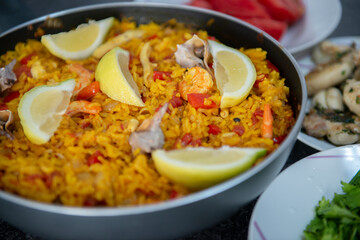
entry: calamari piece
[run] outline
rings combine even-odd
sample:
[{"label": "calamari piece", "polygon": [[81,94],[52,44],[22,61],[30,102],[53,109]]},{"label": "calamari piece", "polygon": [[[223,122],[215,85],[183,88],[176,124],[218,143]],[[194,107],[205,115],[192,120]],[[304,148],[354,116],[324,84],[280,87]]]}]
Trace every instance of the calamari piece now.
[{"label": "calamari piece", "polygon": [[346,145],[355,143],[359,141],[359,126],[356,124],[351,123],[349,124],[334,122],[327,121],[327,130],[328,128],[327,135],[327,139],[332,143],[335,145]]},{"label": "calamari piece", "polygon": [[113,38],[112,38],[103,44],[98,47],[93,53],[92,56],[99,59],[109,51],[114,48],[135,38],[140,38],[143,36],[144,32],[145,31],[139,30],[129,30],[125,32]]},{"label": "calamari piece", "polygon": [[150,82],[151,80],[150,78],[152,74],[154,66],[155,68],[156,66],[156,64],[150,62],[150,57],[151,49],[150,42],[146,42],[142,48],[140,54],[140,59],[143,69],[143,75],[145,86],[148,87],[150,86]]},{"label": "calamari piece", "polygon": [[196,35],[194,35],[194,36],[183,44],[179,45],[177,45],[177,50],[175,53],[176,61],[181,67],[186,68],[190,68],[198,66],[205,68],[213,77],[213,74],[207,63],[209,62],[210,56],[209,46],[207,42],[203,40]]},{"label": "calamari piece", "polygon": [[[350,46],[338,46],[328,42],[324,42],[320,47],[324,53],[330,56],[329,58],[320,56],[316,57],[313,56],[313,58],[320,58],[314,62],[326,63],[324,64],[320,64],[313,70],[305,76],[308,93],[310,96],[318,92],[323,89],[338,85],[345,80],[353,75],[355,68],[360,66],[360,50],[357,50],[355,45],[353,44]],[[315,55],[321,55],[318,53],[316,54],[315,52],[321,50],[315,50],[314,53]]]},{"label": "calamari piece", "polygon": [[0,113],[0,135],[1,135],[5,136],[11,140],[14,140],[14,136],[13,135],[8,129],[8,128],[14,120],[14,118],[12,112],[9,110],[1,110]]},{"label": "calamari piece", "polygon": [[343,97],[341,92],[338,88],[332,87],[326,90],[326,99],[328,107],[333,110],[338,111],[344,111]]},{"label": "calamari piece", "polygon": [[141,125],[137,129],[137,130],[130,135],[129,139],[129,143],[133,151],[139,148],[143,152],[149,153],[153,150],[161,148],[164,144],[165,139],[164,135],[160,126],[161,121],[168,107],[168,102],[158,110],[158,112],[152,117],[154,118],[144,120]]},{"label": "calamari piece", "polygon": [[3,92],[7,89],[11,88],[16,81],[17,79],[15,74],[13,71],[13,67],[15,66],[16,62],[16,61],[14,58],[9,64],[2,68],[0,68],[0,91]]},{"label": "calamari piece", "polygon": [[337,45],[329,41],[324,41],[315,47],[315,48],[312,54],[312,58],[315,63],[318,64],[325,64],[336,60],[344,54],[352,50],[353,46],[345,46]]},{"label": "calamari piece", "polygon": [[338,88],[332,87],[318,92],[313,96],[312,100],[313,106],[319,108],[328,109],[327,108],[338,111],[344,111],[343,97],[341,92]]},{"label": "calamari piece", "polygon": [[316,69],[305,76],[306,83],[309,96],[313,95],[323,89],[338,85],[350,76],[353,72],[354,64],[352,61],[345,61],[343,62],[338,62]]},{"label": "calamari piece", "polygon": [[354,113],[358,116],[360,116],[360,81],[358,81],[354,79],[350,79],[346,81],[345,86],[343,92],[343,99],[348,108]]}]

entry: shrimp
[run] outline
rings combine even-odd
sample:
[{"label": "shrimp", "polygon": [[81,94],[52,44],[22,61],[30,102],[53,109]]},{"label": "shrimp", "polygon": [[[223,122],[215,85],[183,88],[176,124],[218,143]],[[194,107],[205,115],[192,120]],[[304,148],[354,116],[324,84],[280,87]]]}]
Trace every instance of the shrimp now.
[{"label": "shrimp", "polygon": [[86,69],[81,65],[77,63],[75,63],[68,65],[68,67],[69,71],[78,75],[78,80],[73,91],[73,96],[76,96],[81,90],[87,86],[93,81],[94,77],[94,73],[93,73]]},{"label": "shrimp", "polygon": [[213,81],[212,77],[208,71],[201,67],[193,67],[188,69],[184,76],[182,81],[179,84],[179,90],[180,94],[183,99],[188,100],[187,95],[191,93],[208,93],[213,86]]},{"label": "shrimp", "polygon": [[263,138],[266,138],[271,139],[273,134],[273,117],[271,112],[271,108],[270,104],[266,103],[264,106],[263,122],[261,126],[261,134]]},{"label": "shrimp", "polygon": [[74,101],[70,103],[67,109],[66,114],[67,115],[72,116],[76,114],[81,112],[91,114],[97,114],[102,110],[101,106],[97,103],[93,103],[85,100],[77,100],[79,101]]}]

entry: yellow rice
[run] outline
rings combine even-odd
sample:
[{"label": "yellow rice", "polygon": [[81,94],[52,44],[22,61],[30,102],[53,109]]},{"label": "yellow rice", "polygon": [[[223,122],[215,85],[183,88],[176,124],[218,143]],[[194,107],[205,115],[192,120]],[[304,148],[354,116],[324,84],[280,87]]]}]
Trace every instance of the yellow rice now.
[{"label": "yellow rice", "polygon": [[[48,143],[41,145],[32,144],[25,136],[17,113],[19,101],[24,93],[35,86],[59,82],[71,78],[77,78],[77,75],[68,71],[66,65],[75,61],[64,61],[50,54],[44,46],[36,39],[18,43],[14,49],[1,56],[0,67],[6,66],[13,59],[19,60],[36,51],[36,54],[26,65],[30,68],[37,61],[45,70],[37,80],[22,74],[10,91],[20,91],[20,97],[7,103],[8,108],[15,114],[15,122],[11,129],[16,139],[12,141],[0,135],[0,189],[39,201],[75,206],[103,205],[112,206],[137,205],[163,201],[190,194],[186,188],[170,181],[157,172],[150,156],[137,151],[132,153],[128,140],[131,131],[123,127],[132,119],[137,119],[140,123],[145,119],[152,117],[157,108],[171,99],[186,69],[180,67],[175,61],[176,44],[181,44],[196,34],[201,38],[208,39],[207,31],[192,29],[173,20],[163,25],[152,23],[138,26],[128,18],[115,22],[107,37],[110,38],[127,30],[139,28],[146,31],[142,39],[134,39],[120,46],[131,53],[130,70],[141,92],[146,106],[141,108],[117,102],[100,92],[90,100],[100,104],[103,110],[98,115],[80,114],[70,117],[65,115],[60,126]],[[176,108],[169,105],[170,113],[165,113],[161,125],[166,140],[164,149],[182,148],[181,139],[185,134],[191,134],[193,139],[199,139],[203,147],[219,147],[223,145],[242,147],[264,147],[270,153],[279,146],[271,139],[265,139],[261,137],[262,116],[253,113],[262,109],[265,103],[270,103],[274,119],[273,130],[274,137],[286,136],[294,122],[292,110],[287,101],[289,90],[279,73],[267,68],[266,51],[259,49],[241,49],[254,63],[258,75],[267,74],[265,80],[259,83],[259,87],[253,89],[247,99],[237,106],[227,109],[195,109],[184,100],[184,106]],[[139,58],[141,48],[146,41],[150,41],[153,50],[150,56],[157,65],[157,71],[171,72],[171,81],[156,80],[151,82],[150,90],[144,88],[143,70]],[[95,71],[98,60],[91,57],[82,61],[76,61],[91,71]],[[97,149],[104,156],[99,158],[101,164],[88,165],[86,161]],[[221,97],[215,85],[211,91],[211,99],[219,105]],[[209,134],[209,123],[221,127],[221,134]],[[245,133],[240,136],[232,131],[235,125],[242,125]],[[234,121],[235,117],[241,121]],[[83,129],[84,124],[89,126]]]}]

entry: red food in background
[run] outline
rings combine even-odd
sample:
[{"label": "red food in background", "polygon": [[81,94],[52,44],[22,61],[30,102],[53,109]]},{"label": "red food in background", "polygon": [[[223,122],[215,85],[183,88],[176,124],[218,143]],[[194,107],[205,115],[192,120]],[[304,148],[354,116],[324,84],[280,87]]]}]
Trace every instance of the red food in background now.
[{"label": "red food in background", "polygon": [[256,0],[208,0],[208,1],[213,7],[216,11],[219,11],[236,17],[241,19],[252,18],[269,18],[271,17],[269,13],[267,11],[265,7]]},{"label": "red food in background", "polygon": [[258,0],[259,2],[265,6],[272,17],[273,18],[277,20],[286,22],[291,25],[303,15],[305,11],[305,7],[302,1],[303,0]]},{"label": "red food in background", "polygon": [[206,0],[194,0],[190,2],[189,5],[202,8],[209,9],[213,9],[210,3]]},{"label": "red food in background", "polygon": [[271,19],[251,18],[253,19],[243,19],[247,22],[255,26],[264,31],[270,35],[277,40],[280,40],[281,38],[285,33],[287,29],[287,24],[283,22],[278,21]]},{"label": "red food in background", "polygon": [[189,3],[189,5],[211,9],[228,14],[243,20],[255,26],[264,31],[279,41],[286,31],[289,25],[293,24],[305,14],[305,7],[302,0],[194,0]]}]

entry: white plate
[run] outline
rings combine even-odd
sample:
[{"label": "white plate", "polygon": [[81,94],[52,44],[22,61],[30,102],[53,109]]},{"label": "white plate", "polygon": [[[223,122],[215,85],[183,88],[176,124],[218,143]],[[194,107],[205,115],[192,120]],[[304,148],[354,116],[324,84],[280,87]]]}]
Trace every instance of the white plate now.
[{"label": "white plate", "polygon": [[[312,47],[330,35],[337,27],[341,18],[342,10],[340,0],[303,0],[306,10],[304,16],[293,25],[294,26],[289,27],[280,42],[290,53],[294,54],[299,53]],[[133,0],[137,2],[155,2],[175,4],[185,4],[191,2],[191,0]]]},{"label": "white plate", "polygon": [[295,163],[280,173],[264,192],[260,197],[256,204],[250,220],[248,236],[248,240],[301,240],[303,231],[315,215],[315,207],[323,196],[327,199],[332,200],[335,192],[342,193],[341,185],[341,181],[349,182],[360,168],[360,145],[353,145],[335,148],[312,155]]},{"label": "white plate", "polygon": [[[335,146],[325,140],[320,140],[316,138],[310,136],[302,132],[300,132],[298,136],[298,139],[304,143],[316,149],[321,151],[335,147]],[[358,36],[346,36],[344,37],[339,37],[330,39],[328,40],[332,42],[339,45],[349,45],[355,42],[357,48],[360,48],[360,37]],[[300,59],[297,59],[298,64],[300,67],[301,72],[305,75],[312,69],[315,67],[314,63],[312,62],[310,54]],[[309,99],[307,103],[307,111],[309,111],[311,106],[311,100]]]},{"label": "white plate", "polygon": [[341,4],[339,0],[303,0],[306,8],[305,14],[303,18],[298,21],[292,26],[288,30],[280,41],[287,50],[292,54],[299,53],[312,47],[329,36],[337,27],[341,18],[342,12]]}]

